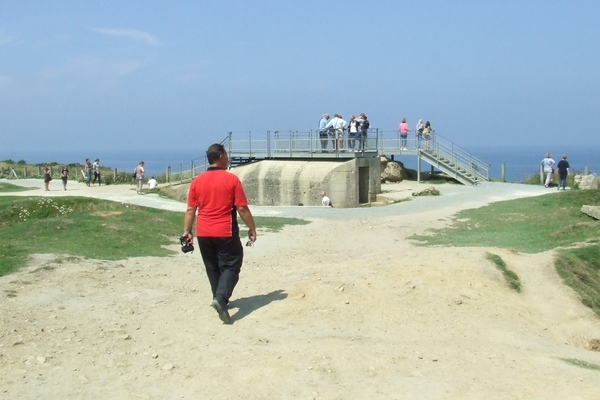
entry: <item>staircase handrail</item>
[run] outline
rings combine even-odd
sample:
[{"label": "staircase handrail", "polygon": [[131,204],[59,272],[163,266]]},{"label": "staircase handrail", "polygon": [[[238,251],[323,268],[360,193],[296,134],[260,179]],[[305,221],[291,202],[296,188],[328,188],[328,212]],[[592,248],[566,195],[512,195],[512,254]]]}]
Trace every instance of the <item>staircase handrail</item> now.
[{"label": "staircase handrail", "polygon": [[455,164],[454,169],[462,168],[464,171],[469,172],[483,180],[489,180],[490,165],[461,148],[451,141],[438,134],[434,130],[431,141],[435,150],[438,159],[442,157]]}]

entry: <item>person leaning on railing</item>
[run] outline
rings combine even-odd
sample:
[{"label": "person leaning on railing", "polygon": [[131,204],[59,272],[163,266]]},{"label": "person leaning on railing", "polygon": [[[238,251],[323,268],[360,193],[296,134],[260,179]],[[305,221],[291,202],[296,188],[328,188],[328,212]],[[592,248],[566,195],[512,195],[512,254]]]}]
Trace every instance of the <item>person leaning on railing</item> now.
[{"label": "person leaning on railing", "polygon": [[369,122],[367,117],[364,113],[360,113],[358,119],[357,117],[357,121],[359,124],[359,131],[360,149],[364,151],[366,146],[367,136],[368,129],[370,128],[370,122]]},{"label": "person leaning on railing", "polygon": [[321,120],[320,118],[319,127],[319,135],[321,143],[321,151],[323,152],[327,152],[328,134],[328,132],[325,128],[327,124],[329,119],[329,115],[327,114],[323,114]]},{"label": "person leaning on railing", "polygon": [[407,150],[407,140],[409,129],[407,122],[405,118],[404,117],[399,125],[399,130],[401,141],[401,150]]},{"label": "person leaning on railing", "polygon": [[431,125],[429,121],[426,121],[423,131],[423,134],[425,138],[425,146],[427,152],[429,149],[430,138],[432,130],[432,129]]},{"label": "person leaning on railing", "polygon": [[335,114],[333,119],[329,121],[325,128],[327,129],[331,127],[335,130],[335,137],[334,142],[335,146],[335,150],[340,151],[343,145],[344,131],[347,125],[345,120],[343,120],[342,116],[338,114]]}]

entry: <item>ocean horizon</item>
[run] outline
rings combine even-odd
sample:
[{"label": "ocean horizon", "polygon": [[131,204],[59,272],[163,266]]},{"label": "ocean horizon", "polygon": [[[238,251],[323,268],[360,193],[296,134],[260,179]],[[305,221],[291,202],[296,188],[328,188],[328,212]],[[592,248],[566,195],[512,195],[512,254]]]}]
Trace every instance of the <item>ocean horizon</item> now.
[{"label": "ocean horizon", "polygon": [[[142,159],[145,163],[146,176],[157,176],[165,173],[167,167],[171,167],[171,171],[189,170],[192,162],[198,165],[205,162],[205,150],[197,151],[189,149],[173,149],[148,151],[138,150],[121,150],[99,151],[89,157],[92,161],[98,157],[102,166],[115,168],[119,171],[132,171]],[[506,163],[506,181],[511,182],[521,182],[539,172],[539,166],[547,151],[539,146],[505,147],[482,146],[465,147],[462,148],[484,162],[490,164],[490,179],[501,179],[501,165]],[[585,167],[589,168],[589,173],[600,173],[600,146],[594,147],[573,146],[554,149],[548,145],[556,163],[561,159],[562,154],[567,154],[572,173],[583,173]],[[29,164],[47,163],[56,162],[60,164],[78,163],[84,163],[86,156],[81,156],[82,152],[69,150],[53,151],[15,151],[11,154],[0,150],[0,160],[6,160],[10,159],[14,161],[24,160]],[[395,155],[395,159],[402,162],[406,168],[417,169],[417,156]],[[431,167],[423,160],[421,169],[426,171]]]}]

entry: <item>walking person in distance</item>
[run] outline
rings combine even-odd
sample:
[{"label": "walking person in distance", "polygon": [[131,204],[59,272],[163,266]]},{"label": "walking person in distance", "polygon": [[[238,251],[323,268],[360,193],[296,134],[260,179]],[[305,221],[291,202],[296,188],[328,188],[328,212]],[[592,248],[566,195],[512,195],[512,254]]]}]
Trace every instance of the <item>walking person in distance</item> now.
[{"label": "walking person in distance", "polygon": [[193,245],[192,226],[196,218],[196,237],[211,288],[213,298],[211,305],[217,312],[220,319],[227,324],[231,324],[231,318],[227,309],[228,304],[238,280],[243,260],[243,247],[240,240],[237,213],[249,229],[248,233],[249,241],[246,245],[252,245],[257,239],[256,227],[241,182],[238,177],[226,170],[229,162],[227,152],[222,144],[212,144],[207,151],[207,158],[210,165],[208,169],[193,180],[189,188],[182,240],[187,245]]},{"label": "walking person in distance", "polygon": [[549,189],[550,181],[551,181],[554,170],[555,161],[551,158],[551,153],[547,152],[546,156],[541,162],[541,164],[543,168],[544,173],[546,174],[545,187]]},{"label": "walking person in distance", "polygon": [[89,158],[86,158],[85,162],[84,169],[86,180],[86,184],[88,187],[91,186],[91,183],[93,166]]},{"label": "walking person in distance", "polygon": [[559,184],[557,190],[560,190],[562,187],[562,190],[566,190],[566,183],[567,177],[570,173],[570,166],[568,162],[567,161],[567,155],[563,153],[561,161],[559,161],[557,165],[557,169],[559,177]]},{"label": "walking person in distance", "polygon": [[49,183],[52,179],[51,175],[51,171],[46,162],[44,165],[44,175],[45,191],[49,191]]},{"label": "walking person in distance", "polygon": [[93,177],[92,185],[95,185],[96,180],[98,180],[99,187],[101,184],[101,179],[100,181],[101,176],[99,163],[99,159],[96,159],[93,164],[92,166],[93,170],[93,174],[94,178]]},{"label": "walking person in distance", "polygon": [[135,169],[135,178],[136,182],[137,194],[141,195],[143,194],[142,189],[145,170],[144,169],[144,165],[145,165],[144,161],[140,161],[138,165]]},{"label": "walking person in distance", "polygon": [[63,190],[66,191],[67,189],[67,183],[69,176],[69,170],[67,166],[65,165],[63,165],[61,172],[61,178],[63,185]]}]

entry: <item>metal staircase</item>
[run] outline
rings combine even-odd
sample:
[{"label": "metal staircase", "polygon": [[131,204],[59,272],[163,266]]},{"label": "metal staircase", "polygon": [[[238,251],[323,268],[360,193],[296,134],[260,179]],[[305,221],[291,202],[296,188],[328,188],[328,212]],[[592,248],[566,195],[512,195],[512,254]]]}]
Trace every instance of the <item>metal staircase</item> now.
[{"label": "metal staircase", "polygon": [[468,185],[474,185],[482,182],[489,181],[489,165],[480,160],[457,146],[453,143],[448,141],[439,135],[434,135],[430,141],[421,140],[418,155],[421,159],[448,175],[462,183]]}]

